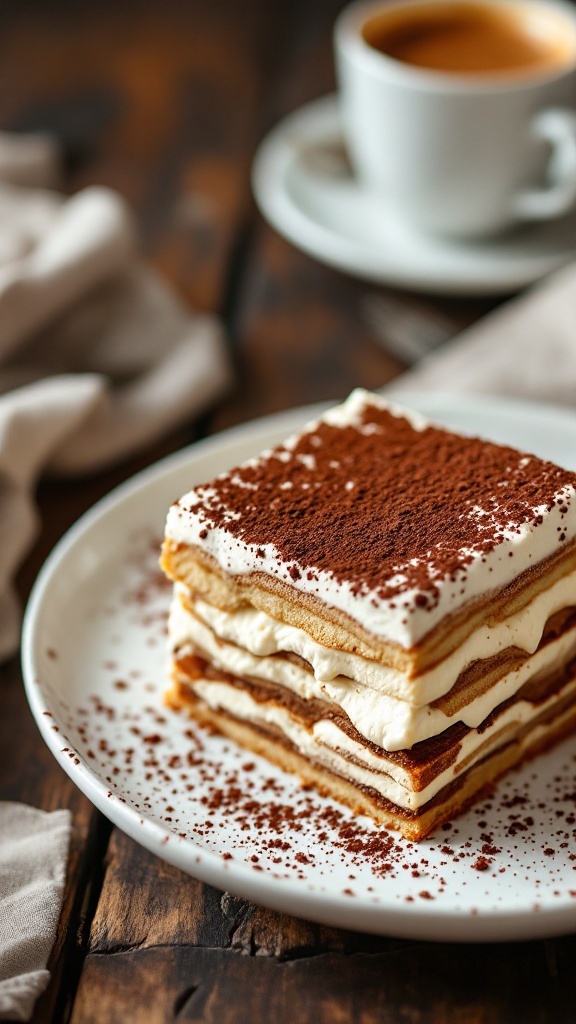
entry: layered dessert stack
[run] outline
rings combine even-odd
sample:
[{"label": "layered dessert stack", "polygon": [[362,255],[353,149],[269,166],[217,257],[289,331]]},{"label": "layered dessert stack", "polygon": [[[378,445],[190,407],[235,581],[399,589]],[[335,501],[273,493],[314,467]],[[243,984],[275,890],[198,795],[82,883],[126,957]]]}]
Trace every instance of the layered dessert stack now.
[{"label": "layered dessert stack", "polygon": [[168,701],[340,801],[411,839],[420,839],[464,808],[503,772],[554,743],[576,726],[576,475],[536,457],[442,429],[365,391],[359,391],[283,444],[189,492],[169,509],[161,563],[175,585],[169,625],[173,669]]}]

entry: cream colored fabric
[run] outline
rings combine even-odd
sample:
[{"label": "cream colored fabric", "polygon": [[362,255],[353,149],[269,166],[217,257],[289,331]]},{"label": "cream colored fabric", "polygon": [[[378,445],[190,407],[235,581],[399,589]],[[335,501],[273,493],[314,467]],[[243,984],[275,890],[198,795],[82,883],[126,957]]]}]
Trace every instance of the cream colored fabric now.
[{"label": "cream colored fabric", "polygon": [[572,263],[513,299],[507,302],[450,341],[393,382],[386,390],[386,394],[392,396],[396,390],[411,391],[437,391],[501,395],[548,402],[576,408],[576,264]]},{"label": "cream colored fabric", "polygon": [[192,314],[138,254],[133,216],[125,201],[112,190],[94,186],[67,198],[42,186],[53,182],[57,173],[57,153],[49,136],[15,137],[0,134],[0,523],[5,541],[0,547],[0,660],[16,651],[21,618],[12,587],[14,573],[36,536],[39,526],[33,500],[34,487],[41,473],[80,474],[97,471],[125,457],[206,410],[230,385],[231,372],[220,323],[211,316]]},{"label": "cream colored fabric", "polygon": [[48,813],[15,803],[0,803],[0,1020],[30,1020],[36,1000],[50,979],[46,967],[54,942],[62,905],[71,828],[71,814],[64,809]]},{"label": "cream colored fabric", "polygon": [[57,186],[60,178],[60,155],[57,141],[51,133],[39,132],[24,134],[13,134],[0,132],[0,181],[26,186],[52,188]]}]

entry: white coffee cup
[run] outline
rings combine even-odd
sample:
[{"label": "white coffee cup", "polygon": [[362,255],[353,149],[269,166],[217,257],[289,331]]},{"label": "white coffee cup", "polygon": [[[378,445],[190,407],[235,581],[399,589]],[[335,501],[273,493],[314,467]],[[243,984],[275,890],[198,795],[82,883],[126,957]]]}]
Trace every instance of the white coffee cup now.
[{"label": "white coffee cup", "polygon": [[[496,234],[523,222],[560,217],[576,207],[576,10],[561,0],[374,0],[349,5],[339,17],[334,33],[344,135],[353,166],[362,186],[378,192],[403,220],[426,232],[470,238]],[[424,39],[425,53],[432,20],[441,43],[442,26],[457,17],[484,19],[490,31],[490,19],[508,19],[506,32],[518,31],[526,43],[542,49],[542,58],[524,66],[477,70],[418,67],[404,43]]]}]

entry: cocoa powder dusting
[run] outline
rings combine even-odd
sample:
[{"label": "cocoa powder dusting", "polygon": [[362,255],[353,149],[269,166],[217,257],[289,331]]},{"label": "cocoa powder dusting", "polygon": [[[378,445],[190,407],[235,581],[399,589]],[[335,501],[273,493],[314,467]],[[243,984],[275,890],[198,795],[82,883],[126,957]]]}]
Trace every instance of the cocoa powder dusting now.
[{"label": "cocoa powder dusting", "polygon": [[256,546],[263,556],[265,544],[275,546],[289,582],[314,567],[330,573],[339,582],[350,582],[355,593],[376,591],[381,599],[392,599],[406,590],[418,590],[418,607],[434,607],[438,598],[437,583],[447,576],[462,583],[470,561],[493,550],[505,532],[531,524],[535,529],[542,523],[541,506],[552,508],[557,500],[562,514],[568,511],[568,498],[556,498],[561,488],[576,484],[576,476],[552,464],[507,447],[457,435],[432,426],[418,432],[405,420],[375,406],[365,409],[362,424],[340,428],[324,423],[300,437],[294,447],[282,446],[196,490],[198,501],[188,506],[209,527],[223,527],[239,541]]},{"label": "cocoa powder dusting", "polygon": [[[442,911],[457,906],[460,919],[510,910],[510,898],[529,900],[544,911],[576,903],[576,755],[570,742],[503,780],[466,814],[443,827],[418,846],[373,825],[369,821],[298,785],[294,779],[178,713],[161,707],[164,656],[160,648],[150,654],[141,641],[152,629],[163,639],[159,612],[169,595],[152,585],[156,571],[155,556],[145,548],[137,572],[102,610],[96,693],[91,688],[93,678],[71,703],[35,682],[43,701],[52,703],[44,719],[73,773],[89,771],[111,805],[128,805],[143,829],[163,827],[166,851],[188,844],[188,863],[195,869],[207,853],[220,855],[224,872],[240,868],[265,873],[279,883],[298,879],[302,893],[346,893],[346,901],[382,904],[385,926],[390,905]],[[124,615],[137,631],[128,653],[118,621]],[[91,617],[84,628],[94,628]]]}]

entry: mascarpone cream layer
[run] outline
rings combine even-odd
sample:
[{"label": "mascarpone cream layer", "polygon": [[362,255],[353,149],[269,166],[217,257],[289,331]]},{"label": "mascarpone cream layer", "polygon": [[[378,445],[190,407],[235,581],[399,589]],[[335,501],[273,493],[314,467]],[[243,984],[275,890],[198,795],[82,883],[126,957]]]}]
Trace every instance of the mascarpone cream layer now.
[{"label": "mascarpone cream layer", "polygon": [[[187,600],[194,603],[196,613],[218,637],[244,648],[259,657],[285,652],[298,654],[309,663],[317,680],[327,684],[341,675],[378,692],[418,706],[428,704],[448,693],[464,670],[475,661],[491,657],[513,646],[532,655],[540,643],[547,620],[557,612],[576,605],[576,573],[574,571],[537,596],[519,612],[499,622],[484,625],[475,631],[443,661],[416,677],[410,677],[391,667],[347,652],[324,647],[312,639],[304,630],[278,621],[261,611],[251,608],[245,608],[234,613],[224,612],[200,600],[194,601],[190,595]],[[176,592],[186,598],[187,589],[176,584]],[[185,640],[186,622],[181,619],[183,634]],[[173,629],[179,628],[175,620]]]},{"label": "mascarpone cream layer", "polygon": [[[166,524],[166,537],[174,542],[194,546],[211,555],[225,572],[233,576],[263,572],[297,591],[308,594],[347,615],[374,636],[409,650],[449,615],[461,609],[466,603],[505,587],[525,571],[557,553],[560,547],[559,536],[564,535],[564,546],[576,538],[576,488],[568,484],[557,491],[555,505],[535,505],[530,523],[512,523],[503,529],[494,549],[488,553],[474,548],[462,548],[462,559],[467,561],[465,575],[456,583],[448,575],[434,582],[438,589],[437,603],[431,610],[418,606],[419,591],[407,587],[396,600],[382,598],[377,589],[359,589],[316,566],[287,563],[273,544],[247,543],[224,527],[212,525],[206,531],[206,519],[201,507],[194,510],[196,503],[218,501],[217,492],[209,486],[201,486],[189,492],[170,508]],[[393,416],[406,418],[417,432],[432,424],[423,417],[391,404],[358,388],[345,402],[305,428],[304,433],[313,434],[319,423],[324,422],[337,427],[356,427],[361,433],[377,426],[363,421],[363,414],[374,406],[387,409]],[[499,512],[495,497],[489,508],[472,507],[468,517],[477,527],[480,540]],[[290,462],[298,437],[294,436],[279,450],[266,452],[248,464],[261,464],[272,458]],[[309,472],[309,480],[300,486],[315,487],[314,459],[310,457],[310,463],[300,460]],[[401,587],[406,578],[399,564],[391,582]],[[527,466],[532,458],[517,452],[517,462]],[[432,550],[427,556],[431,566],[435,563],[436,553]],[[345,486],[353,489],[357,482],[352,478]],[[295,564],[301,575],[296,579]]]},{"label": "mascarpone cream layer", "polygon": [[474,729],[502,702],[514,696],[523,684],[537,674],[550,672],[560,667],[576,654],[576,627],[548,644],[525,661],[520,667],[507,673],[489,689],[450,717],[434,706],[418,706],[385,694],[343,676],[320,682],[313,673],[287,659],[271,655],[257,655],[239,645],[241,639],[247,640],[240,630],[236,643],[229,643],[216,636],[210,627],[185,610],[177,595],[173,601],[169,619],[169,637],[174,652],[186,653],[186,648],[203,655],[217,667],[235,676],[259,679],[280,685],[305,700],[316,698],[334,705],[343,710],[359,733],[368,740],[387,751],[409,749],[416,743],[439,734],[458,721]]},{"label": "mascarpone cream layer", "polygon": [[[422,807],[458,776],[461,769],[466,769],[511,739],[514,731],[554,705],[560,695],[556,694],[536,705],[525,702],[518,702],[503,711],[495,723],[481,734],[473,731],[464,738],[456,760],[420,791],[413,791],[411,777],[397,765],[376,756],[354,741],[329,720],[318,721],[310,731],[285,709],[277,705],[257,703],[247,692],[225,683],[198,680],[190,684],[192,690],[214,710],[222,710],[238,719],[259,726],[273,725],[280,729],[301,754],[308,759],[321,764],[354,783],[370,787],[391,802],[404,809],[414,811]],[[534,727],[520,743],[520,749],[526,749],[550,728],[546,723]],[[576,692],[576,681],[572,680],[561,690],[561,696]],[[351,762],[344,754],[356,760]]]}]

